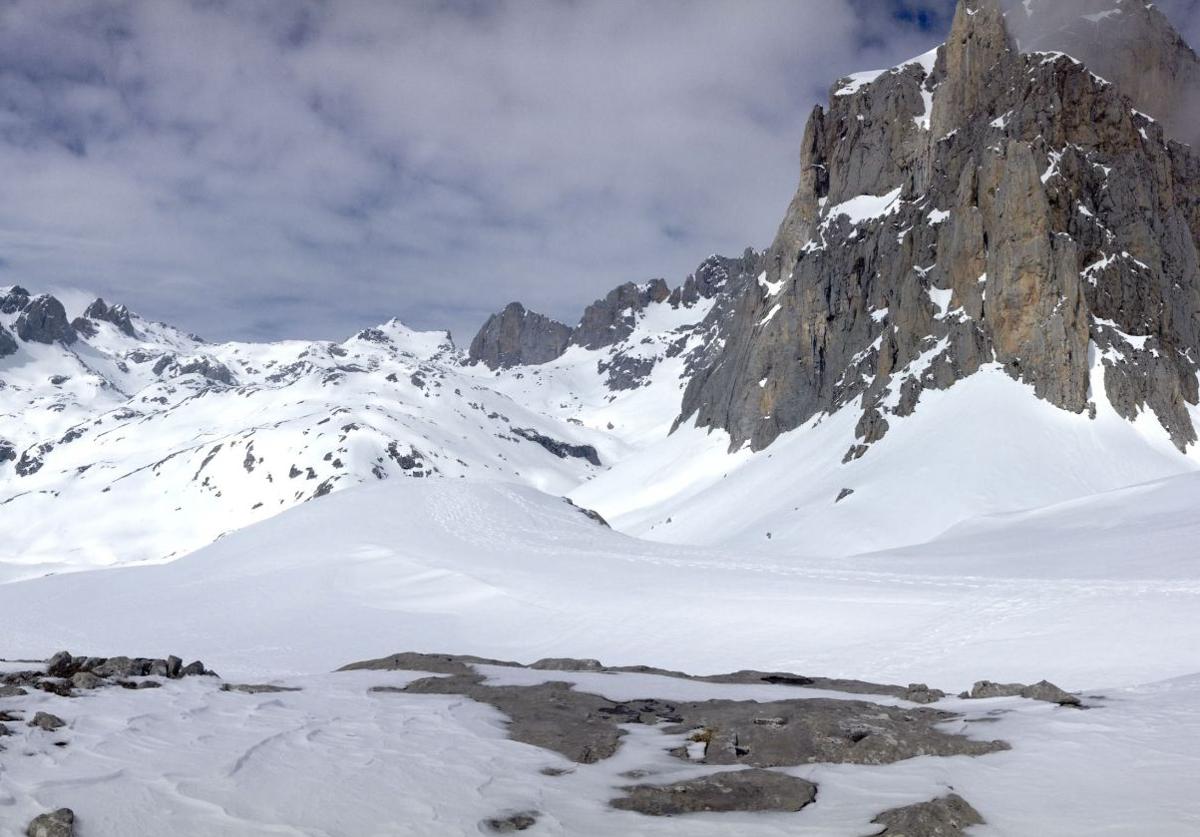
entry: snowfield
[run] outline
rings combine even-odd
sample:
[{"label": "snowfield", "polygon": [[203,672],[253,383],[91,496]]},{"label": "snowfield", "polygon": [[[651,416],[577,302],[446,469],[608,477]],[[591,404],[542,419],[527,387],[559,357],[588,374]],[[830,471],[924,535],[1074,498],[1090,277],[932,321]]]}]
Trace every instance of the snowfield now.
[{"label": "snowfield", "polygon": [[[174,653],[203,659],[227,679],[298,686],[303,691],[261,695],[223,694],[209,677],[170,682],[151,692],[108,689],[69,699],[44,694],[27,706],[55,712],[72,722],[69,748],[46,747],[48,735],[21,727],[0,758],[0,810],[8,824],[64,804],[90,816],[88,834],[147,833],[169,827],[175,834],[477,834],[482,818],[530,808],[544,813],[534,833],[723,834],[742,826],[763,834],[862,835],[880,810],[933,798],[952,786],[989,820],[977,834],[1189,834],[1200,824],[1189,785],[1200,766],[1200,677],[1190,676],[1200,655],[1200,574],[1186,559],[1200,522],[1172,513],[1200,502],[1200,477],[1189,476],[982,522],[914,549],[820,562],[642,542],[606,529],[561,500],[525,487],[467,480],[393,481],[351,489],[300,506],[166,565],[97,570],[0,585],[8,657],[43,657],[63,647],[98,655]],[[545,750],[505,739],[499,712],[455,697],[368,693],[370,685],[402,685],[416,676],[402,672],[324,673],[353,660],[411,649],[531,660],[541,656],[597,656],[609,664],[651,664],[703,674],[749,667],[966,689],[974,680],[1049,680],[1092,697],[1085,712],[1016,698],[938,703],[987,723],[955,722],[958,731],[1011,742],[1013,750],[978,758],[918,759],[887,766],[819,765],[784,770],[824,787],[817,803],[794,815],[707,815],[659,820],[606,808],[628,769],[651,765],[665,781],[701,774],[665,754],[676,738],[638,727],[613,759],[578,767]],[[559,679],[610,697],[769,699],[776,691],[823,696],[808,689],[699,683],[647,676],[484,669],[512,683]],[[1053,563],[1037,553],[1006,563],[1033,540],[1058,554]],[[543,767],[572,769],[568,776],[546,777]]]}]

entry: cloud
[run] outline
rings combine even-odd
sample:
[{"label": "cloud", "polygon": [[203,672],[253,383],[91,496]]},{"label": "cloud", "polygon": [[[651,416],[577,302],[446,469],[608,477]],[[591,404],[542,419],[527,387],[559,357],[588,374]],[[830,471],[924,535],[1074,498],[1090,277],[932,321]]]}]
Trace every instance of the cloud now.
[{"label": "cloud", "polygon": [[911,0],[748,0],[736,4],[711,0],[444,0],[413,4],[371,0],[0,0],[0,280],[41,288],[85,288],[211,338],[341,337],[394,315],[419,328],[451,328],[463,344],[486,315],[514,298],[571,322],[584,304],[620,282],[662,276],[677,283],[707,254],[768,245],[793,189],[804,118],[837,77],[859,69],[891,65],[940,41],[952,3]]}]

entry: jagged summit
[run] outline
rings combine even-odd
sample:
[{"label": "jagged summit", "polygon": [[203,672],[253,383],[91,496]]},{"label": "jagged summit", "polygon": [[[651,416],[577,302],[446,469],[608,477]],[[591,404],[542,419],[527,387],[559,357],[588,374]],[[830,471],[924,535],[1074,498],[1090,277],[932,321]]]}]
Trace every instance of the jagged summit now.
[{"label": "jagged summit", "polygon": [[1200,138],[1200,60],[1156,5],[1138,0],[1021,0],[1014,3],[1007,19],[1022,52],[1061,51],[1085,63],[1092,70],[1121,89],[1144,112],[1162,122],[1169,137],[1195,146]]},{"label": "jagged summit", "polygon": [[525,308],[520,302],[513,302],[488,319],[472,341],[468,354],[471,363],[482,363],[492,369],[544,364],[560,357],[572,346],[594,351],[616,346],[627,340],[647,310],[659,305],[688,309],[730,291],[735,284],[745,284],[754,272],[760,256],[748,248],[739,260],[711,255],[680,285],[673,289],[661,277],[642,283],[625,282],[586,307],[577,325],[571,327]]},{"label": "jagged summit", "polygon": [[918,62],[837,88],[828,108],[816,108],[805,131],[800,185],[766,259],[765,275],[734,304],[734,325],[719,355],[690,380],[681,417],[729,431],[733,448],[748,442],[758,450],[817,415],[849,407],[862,411],[856,439],[847,455],[860,456],[887,432],[889,421],[915,413],[924,390],[945,389],[993,363],[1032,387],[1035,395],[1073,413],[1094,410],[1095,397],[1105,397],[1128,419],[1151,410],[1181,449],[1197,439],[1187,408],[1196,403],[1200,282],[1197,256],[1199,165],[1190,150],[1167,140],[1160,125],[1136,110],[1120,90],[1067,56],[1019,53],[997,1],[959,2],[950,35],[933,62]]}]

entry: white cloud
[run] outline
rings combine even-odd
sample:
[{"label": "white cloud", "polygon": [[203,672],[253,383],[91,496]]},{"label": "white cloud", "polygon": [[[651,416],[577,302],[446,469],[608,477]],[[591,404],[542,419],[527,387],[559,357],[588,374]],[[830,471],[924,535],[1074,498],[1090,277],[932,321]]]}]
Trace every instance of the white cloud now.
[{"label": "white cloud", "polygon": [[861,67],[889,64],[927,48],[937,37],[880,12],[862,17],[849,0],[710,2],[608,0],[414,3],[361,0],[280,3],[264,0],[12,0],[0,4],[0,209],[0,280],[42,287],[84,287],[207,336],[341,336],[394,314],[419,327],[452,327],[462,343],[488,312],[515,298],[569,320],[586,303],[619,282],[661,275],[676,283],[708,253],[767,245],[793,189],[803,119],[835,78]]}]

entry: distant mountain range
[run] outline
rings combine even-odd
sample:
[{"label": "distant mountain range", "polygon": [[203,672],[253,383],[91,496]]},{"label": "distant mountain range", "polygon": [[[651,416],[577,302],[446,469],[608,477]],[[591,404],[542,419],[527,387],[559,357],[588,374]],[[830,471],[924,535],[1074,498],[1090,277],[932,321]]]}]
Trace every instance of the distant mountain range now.
[{"label": "distant mountain range", "polygon": [[802,144],[799,186],[769,249],[732,258],[710,256],[676,288],[661,279],[620,285],[567,326],[514,303],[490,318],[463,353],[442,333],[415,333],[394,320],[342,342],[210,343],[98,299],[74,318],[57,299],[14,287],[0,293],[0,580],[94,566],[157,561],[179,556],[283,509],[359,483],[395,478],[473,478],[514,482],[572,499],[628,533],[664,541],[737,544],[793,552],[847,553],[920,542],[967,518],[1043,505],[1196,469],[1200,355],[1200,157],[1186,143],[1195,133],[1189,100],[1200,62],[1154,7],[1120,0],[1077,6],[1029,0],[1005,14],[997,0],[963,0],[946,44],[903,65],[840,79],[809,120]]}]

